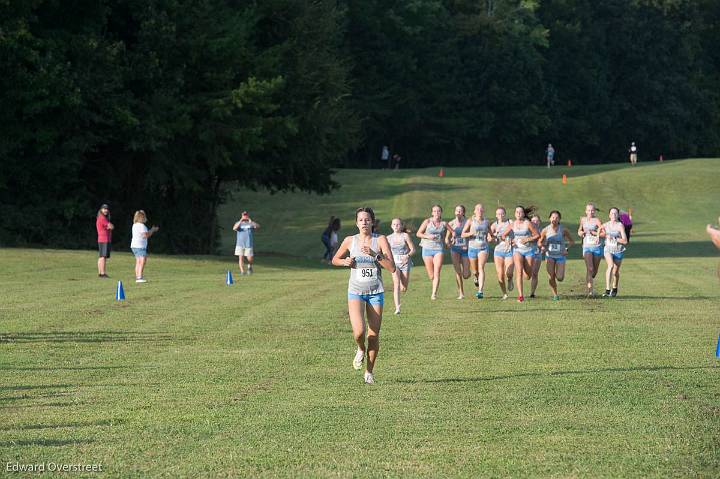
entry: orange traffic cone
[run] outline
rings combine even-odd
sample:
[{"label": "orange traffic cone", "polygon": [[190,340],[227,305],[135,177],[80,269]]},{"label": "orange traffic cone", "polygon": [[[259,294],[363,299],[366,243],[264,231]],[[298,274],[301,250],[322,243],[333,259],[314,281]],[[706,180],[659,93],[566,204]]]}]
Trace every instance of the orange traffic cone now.
[{"label": "orange traffic cone", "polygon": [[567,176],[568,175],[564,174],[562,176],[562,184],[565,185],[567,184]]},{"label": "orange traffic cone", "polygon": [[438,177],[445,177],[445,173],[444,168],[441,167],[438,174]]}]

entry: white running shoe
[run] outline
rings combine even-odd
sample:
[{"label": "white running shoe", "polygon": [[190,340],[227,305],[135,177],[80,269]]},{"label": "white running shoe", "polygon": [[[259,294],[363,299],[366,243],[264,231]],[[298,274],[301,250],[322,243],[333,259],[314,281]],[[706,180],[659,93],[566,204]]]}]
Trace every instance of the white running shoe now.
[{"label": "white running shoe", "polygon": [[394,314],[397,315],[401,314],[400,313],[400,307],[398,306],[395,310]]},{"label": "white running shoe", "polygon": [[136,278],[136,283],[147,283],[147,280],[142,277],[138,278]]},{"label": "white running shoe", "polygon": [[363,362],[364,358],[364,352],[358,349],[355,356],[353,360],[353,368],[356,370],[360,370],[362,367]]},{"label": "white running shoe", "polygon": [[464,299],[464,295],[460,294],[462,295],[460,295],[455,299],[460,300]]},{"label": "white running shoe", "polygon": [[364,375],[364,382],[367,384],[375,384],[375,382],[374,377],[372,373],[366,371]]},{"label": "white running shoe", "polygon": [[433,300],[433,301],[437,299],[437,295],[436,294],[432,294],[431,296],[431,300]]},{"label": "white running shoe", "polygon": [[507,293],[506,295],[505,293],[502,297],[502,300],[506,300],[508,297]]}]

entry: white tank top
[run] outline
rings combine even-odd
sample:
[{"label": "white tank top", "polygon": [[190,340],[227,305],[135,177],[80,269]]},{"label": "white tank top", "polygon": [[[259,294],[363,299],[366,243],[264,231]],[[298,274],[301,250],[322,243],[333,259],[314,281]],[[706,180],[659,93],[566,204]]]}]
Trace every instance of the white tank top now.
[{"label": "white tank top", "polygon": [[[355,258],[355,265],[350,271],[350,277],[348,285],[348,293],[362,295],[382,293],[384,290],[380,265],[376,262],[374,258],[361,252],[359,233],[353,237],[350,249],[350,257]],[[378,241],[379,235],[373,233],[370,248],[374,251],[379,252]]]},{"label": "white tank top", "polygon": [[589,222],[585,216],[582,220],[582,225],[584,234],[583,237],[583,247],[589,247],[593,248],[600,245],[600,237],[595,235],[591,234],[591,232],[597,232],[598,228],[597,223]]},{"label": "white tank top", "polygon": [[613,254],[621,253],[625,251],[625,246],[617,241],[622,238],[621,229],[625,227],[619,221],[615,223],[607,222],[603,225],[606,234],[605,241],[604,251]]}]

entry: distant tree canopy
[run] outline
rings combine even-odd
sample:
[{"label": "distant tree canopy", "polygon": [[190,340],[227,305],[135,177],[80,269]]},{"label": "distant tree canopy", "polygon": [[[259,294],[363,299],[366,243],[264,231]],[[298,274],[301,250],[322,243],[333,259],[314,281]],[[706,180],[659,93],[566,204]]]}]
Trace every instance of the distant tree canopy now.
[{"label": "distant tree canopy", "polygon": [[233,1],[229,0],[0,0],[0,244],[38,244],[83,247],[95,242],[92,219],[100,202],[110,202],[117,227],[116,240],[127,241],[131,212],[142,207],[165,232],[152,240],[156,251],[186,253],[215,251],[218,205],[224,200],[223,185],[233,181],[245,186],[328,192],[333,186],[331,168],[376,166],[383,144],[402,155],[404,166],[510,164],[542,163],[544,146],[551,141],[561,161],[602,162],[623,160],[630,141],[638,143],[641,158],[714,155],[720,150],[720,2],[709,0],[298,0]]}]

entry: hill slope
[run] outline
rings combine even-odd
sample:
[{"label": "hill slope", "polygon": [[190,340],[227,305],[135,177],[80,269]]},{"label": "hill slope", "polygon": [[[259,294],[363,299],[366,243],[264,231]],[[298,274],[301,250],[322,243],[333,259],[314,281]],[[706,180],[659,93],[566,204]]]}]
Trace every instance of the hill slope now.
[{"label": "hill slope", "polygon": [[[537,167],[447,168],[445,177],[438,177],[436,169],[390,171],[372,170],[340,170],[335,178],[343,187],[327,196],[299,193],[270,194],[245,190],[234,191],[231,200],[221,208],[222,254],[232,254],[235,239],[231,226],[245,208],[262,227],[256,238],[256,250],[261,253],[279,253],[301,256],[319,257],[323,250],[319,237],[331,214],[340,217],[343,225],[340,236],[354,233],[354,210],[360,206],[371,206],[382,221],[381,231],[388,233],[391,218],[399,216],[416,228],[429,213],[431,204],[441,203],[449,220],[452,216],[452,206],[463,203],[470,211],[475,203],[482,202],[491,216],[495,206],[536,205],[544,219],[552,208],[560,210],[567,225],[576,225],[587,201],[596,202],[604,219],[609,206],[633,207],[636,235],[633,247],[638,255],[649,256],[672,254],[712,254],[712,247],[705,242],[704,226],[720,215],[720,159],[693,159],[639,165],[635,167],[623,164],[545,168]],[[568,175],[568,185],[561,185],[562,174]],[[670,248],[667,242],[682,243]]]}]

